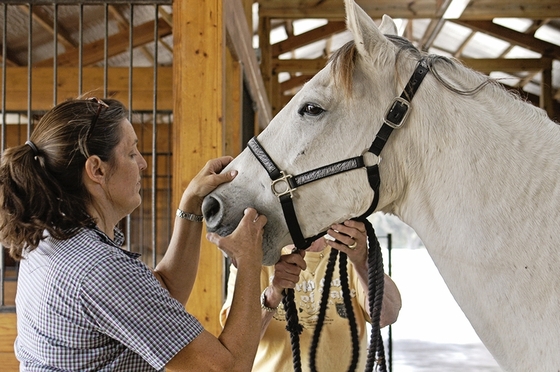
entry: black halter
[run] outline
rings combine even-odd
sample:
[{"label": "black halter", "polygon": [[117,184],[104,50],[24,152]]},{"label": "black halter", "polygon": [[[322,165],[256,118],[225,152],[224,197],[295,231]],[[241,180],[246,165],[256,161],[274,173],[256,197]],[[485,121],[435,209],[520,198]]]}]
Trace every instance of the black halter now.
[{"label": "black halter", "polygon": [[[364,155],[351,158],[334,163],[297,175],[292,175],[280,170],[254,136],[248,143],[249,148],[265,169],[272,180],[271,187],[273,193],[278,197],[283,209],[284,217],[295,247],[299,249],[307,249],[313,241],[327,232],[323,232],[307,239],[303,235],[295,211],[293,203],[293,193],[299,187],[317,180],[348,171],[361,168],[366,168],[369,183],[374,192],[374,198],[371,205],[365,213],[356,219],[362,220],[375,211],[379,200],[379,192],[380,178],[378,165],[365,166]],[[405,87],[400,97],[395,98],[385,115],[383,124],[377,134],[368,151],[379,156],[392,131],[401,127],[404,123],[410,111],[410,102],[427,73],[428,69],[423,60],[420,60],[412,76]]]}]

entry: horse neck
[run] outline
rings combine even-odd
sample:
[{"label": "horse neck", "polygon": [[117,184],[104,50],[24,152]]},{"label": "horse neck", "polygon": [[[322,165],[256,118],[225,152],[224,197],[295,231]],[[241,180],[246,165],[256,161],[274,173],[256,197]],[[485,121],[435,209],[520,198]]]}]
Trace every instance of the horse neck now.
[{"label": "horse neck", "polygon": [[530,190],[546,189],[548,194],[540,197],[554,197],[560,201],[560,189],[554,180],[560,172],[560,159],[556,154],[560,144],[560,128],[545,116],[544,112],[510,96],[500,88],[489,85],[473,97],[464,97],[446,90],[434,79],[428,79],[423,83],[424,93],[419,92],[412,102],[413,108],[411,115],[404,127],[397,131],[382,153],[380,203],[384,211],[394,213],[414,228],[431,220],[433,228],[451,233],[457,230],[451,225],[464,224],[464,219],[472,219],[472,228],[481,228],[475,224],[484,224],[485,217],[476,215],[482,211],[493,214],[497,220],[504,224],[511,224],[511,209],[522,209],[519,214],[534,213],[536,208],[547,209],[552,203],[536,205]]}]

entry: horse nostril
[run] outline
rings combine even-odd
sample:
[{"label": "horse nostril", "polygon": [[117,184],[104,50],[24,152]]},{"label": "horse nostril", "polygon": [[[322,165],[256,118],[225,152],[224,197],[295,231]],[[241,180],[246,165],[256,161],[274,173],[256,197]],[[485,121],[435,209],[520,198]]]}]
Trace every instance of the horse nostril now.
[{"label": "horse nostril", "polygon": [[208,228],[214,228],[220,224],[222,217],[221,208],[221,204],[218,199],[217,199],[212,196],[207,196],[203,201],[202,208],[202,212]]}]

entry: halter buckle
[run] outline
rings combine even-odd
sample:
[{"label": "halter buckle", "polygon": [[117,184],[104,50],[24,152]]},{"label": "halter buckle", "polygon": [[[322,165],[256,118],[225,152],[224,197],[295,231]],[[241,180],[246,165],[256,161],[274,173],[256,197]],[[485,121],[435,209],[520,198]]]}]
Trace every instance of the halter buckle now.
[{"label": "halter buckle", "polygon": [[287,174],[283,171],[279,171],[283,176],[277,179],[271,181],[271,186],[272,192],[279,198],[284,195],[290,194],[290,198],[293,198],[293,192],[298,188],[292,188],[289,181],[292,177],[292,175]]},{"label": "halter buckle", "polygon": [[397,129],[401,127],[404,123],[410,111],[410,103],[405,99],[401,97],[396,97],[391,105],[385,114],[384,123],[393,128],[393,129]]}]

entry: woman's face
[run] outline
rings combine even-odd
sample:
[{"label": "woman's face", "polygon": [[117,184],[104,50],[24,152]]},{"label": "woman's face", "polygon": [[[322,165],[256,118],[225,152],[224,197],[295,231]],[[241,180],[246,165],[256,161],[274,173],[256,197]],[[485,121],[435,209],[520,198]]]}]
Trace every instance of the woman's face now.
[{"label": "woman's face", "polygon": [[129,214],[141,204],[141,197],[139,192],[141,187],[141,172],[147,168],[147,163],[137,148],[138,140],[133,127],[129,121],[125,119],[121,122],[122,139],[116,147],[114,151],[114,162],[112,171],[106,181],[106,191],[109,198],[112,202],[116,212],[125,216]]}]

